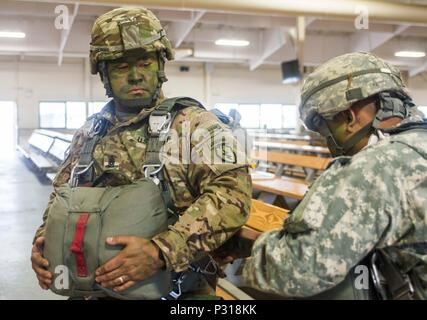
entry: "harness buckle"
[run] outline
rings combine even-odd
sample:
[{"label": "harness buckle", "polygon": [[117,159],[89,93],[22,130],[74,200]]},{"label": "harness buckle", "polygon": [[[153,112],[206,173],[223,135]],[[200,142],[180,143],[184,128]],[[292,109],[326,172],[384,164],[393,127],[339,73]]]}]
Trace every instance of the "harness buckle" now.
[{"label": "harness buckle", "polygon": [[[93,160],[87,165],[76,164],[73,168],[70,175],[70,183],[72,187],[77,187],[79,182],[79,179],[80,175],[84,174],[93,166],[94,162],[94,160]],[[81,169],[80,171],[75,171],[78,170]]]},{"label": "harness buckle", "polygon": [[171,115],[172,114],[168,113],[164,115],[150,115],[149,120],[149,130],[150,134],[154,136],[159,137],[163,140],[167,135],[170,129],[172,123],[171,119]]},{"label": "harness buckle", "polygon": [[160,181],[158,177],[157,176],[158,172],[159,174],[163,168],[163,164],[157,165],[159,164],[153,164],[149,165],[143,165],[142,169],[145,177],[150,179],[157,185],[158,185]]},{"label": "harness buckle", "polygon": [[[182,284],[186,276],[186,273],[184,272],[180,274],[180,275],[178,278],[173,280],[174,284],[174,287],[171,292],[169,292],[168,296],[174,298],[172,299],[177,300],[182,294]],[[170,300],[166,298],[168,297],[164,297],[160,299],[163,300]]]},{"label": "harness buckle", "polygon": [[375,288],[377,292],[384,301],[390,298],[394,300],[398,300],[404,296],[408,295],[411,297],[413,297],[415,290],[412,283],[410,279],[407,275],[403,275],[403,284],[396,288],[392,291],[388,290],[390,294],[387,294],[386,289],[387,280],[384,276],[379,270],[377,263],[379,259],[377,252],[374,252],[371,259],[372,278]]},{"label": "harness buckle", "polygon": [[209,261],[202,269],[200,266],[194,265],[189,264],[189,269],[193,271],[194,272],[199,273],[205,275],[214,275],[218,274],[218,267],[216,262],[209,256]]}]

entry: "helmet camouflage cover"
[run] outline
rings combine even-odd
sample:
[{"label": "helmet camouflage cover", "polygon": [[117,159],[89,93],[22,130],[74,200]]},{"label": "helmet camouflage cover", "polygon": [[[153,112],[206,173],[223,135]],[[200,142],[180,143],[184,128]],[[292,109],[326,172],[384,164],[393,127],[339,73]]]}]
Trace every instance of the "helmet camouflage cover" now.
[{"label": "helmet camouflage cover", "polygon": [[164,52],[167,59],[172,60],[174,56],[171,44],[157,17],[149,10],[143,8],[118,8],[104,14],[97,19],[94,24],[91,33],[92,39],[90,47],[90,51],[91,73],[95,75],[98,71],[98,61],[114,60],[122,57],[129,50],[141,49],[147,52],[155,51],[160,52]]},{"label": "helmet camouflage cover", "polygon": [[319,67],[307,77],[303,84],[301,102],[299,108],[302,120],[309,129],[316,131],[316,126],[311,123],[315,119],[315,115],[319,114],[326,119],[331,119],[338,113],[347,109],[354,103],[384,91],[399,91],[407,94],[399,69],[370,53],[362,52],[355,52],[336,57],[328,61]]}]

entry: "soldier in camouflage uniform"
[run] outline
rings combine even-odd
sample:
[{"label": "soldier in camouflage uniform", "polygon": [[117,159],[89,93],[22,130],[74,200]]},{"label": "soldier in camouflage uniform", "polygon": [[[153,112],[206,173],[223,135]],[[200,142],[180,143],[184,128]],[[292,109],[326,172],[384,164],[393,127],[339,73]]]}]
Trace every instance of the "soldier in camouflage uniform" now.
[{"label": "soldier in camouflage uniform", "polygon": [[[357,276],[353,269],[376,249],[386,248],[394,251],[393,255],[399,265],[406,273],[418,276],[410,279],[419,286],[417,294],[411,293],[410,288],[387,298],[427,298],[427,125],[406,91],[398,69],[371,54],[359,52],[343,55],[330,60],[309,75],[302,88],[301,118],[309,129],[320,133],[327,138],[329,147],[335,158],[327,169],[315,182],[303,200],[286,221],[283,229],[257,234],[246,231],[241,237],[254,240],[251,256],[246,263],[243,274],[249,285],[261,290],[287,297],[309,297],[333,299],[370,297],[358,294],[354,287]],[[239,256],[223,249],[218,251],[223,259],[229,261]],[[350,285],[350,291],[345,288],[345,282]]]},{"label": "soldier in camouflage uniform", "polygon": [[[176,133],[175,141],[167,140],[166,145],[179,141],[179,155],[185,154],[183,147],[188,146],[190,152],[208,148],[215,156],[216,161],[188,162],[166,161],[164,171],[175,211],[180,215],[180,219],[167,230],[150,240],[133,237],[116,237],[107,239],[107,244],[114,245],[120,244],[126,246],[119,255],[98,269],[96,282],[120,292],[147,278],[161,268],[177,272],[184,270],[201,255],[211,252],[233,235],[245,222],[249,214],[251,194],[251,183],[247,163],[229,161],[237,158],[240,151],[235,144],[225,152],[203,135],[192,135],[197,131],[204,130],[209,133],[219,133],[230,137],[230,131],[211,113],[190,103],[188,107],[179,110],[171,126],[171,131]],[[96,146],[93,153],[95,176],[99,186],[116,186],[131,183],[143,177],[143,166],[146,158],[148,117],[164,99],[161,89],[162,83],[167,80],[164,71],[165,61],[173,59],[172,48],[158,19],[148,10],[141,8],[129,9],[116,9],[103,15],[96,20],[93,29],[90,55],[93,75],[99,72],[109,97],[113,98],[96,117],[106,119],[108,123],[107,133]],[[43,244],[44,227],[49,216],[49,209],[56,195],[56,188],[69,181],[72,169],[78,161],[82,146],[87,138],[92,121],[88,121],[74,136],[69,155],[60,168],[53,183],[54,189],[43,217],[43,223],[37,231],[32,254],[32,263],[41,287],[47,290],[53,276],[45,269],[49,262],[41,256],[40,248]],[[207,294],[215,292],[201,279],[191,290]],[[189,131],[191,139],[182,132]],[[174,149],[174,144],[168,150]]]}]

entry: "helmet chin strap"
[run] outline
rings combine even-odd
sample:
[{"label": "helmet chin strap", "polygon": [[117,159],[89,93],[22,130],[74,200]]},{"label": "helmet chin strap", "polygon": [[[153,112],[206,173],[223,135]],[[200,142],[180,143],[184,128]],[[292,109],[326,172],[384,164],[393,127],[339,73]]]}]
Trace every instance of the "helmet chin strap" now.
[{"label": "helmet chin strap", "polygon": [[107,65],[107,61],[101,61],[98,66],[100,73],[101,79],[103,82],[106,93],[107,96],[112,98],[124,107],[134,108],[138,107],[147,108],[151,107],[158,99],[160,95],[162,84],[168,80],[165,74],[164,69],[166,58],[166,53],[162,51],[158,53],[158,60],[159,70],[157,71],[158,83],[151,97],[147,98],[125,99],[121,99],[116,96],[113,91],[109,77]]},{"label": "helmet chin strap", "polygon": [[360,130],[353,134],[345,143],[341,144],[336,140],[328,126],[325,119],[324,124],[319,127],[319,133],[326,138],[328,147],[333,157],[341,156],[343,155],[347,155],[350,150],[373,129],[372,124],[374,122],[371,122],[366,125]]},{"label": "helmet chin strap", "polygon": [[379,92],[377,102],[378,110],[373,121],[364,126],[363,128],[354,134],[343,144],[338,143],[329,128],[325,119],[322,117],[316,121],[320,121],[318,128],[319,128],[319,133],[326,138],[328,146],[333,156],[345,155],[361,140],[369,133],[377,131],[380,124],[383,121],[393,117],[397,117],[403,119],[408,115],[408,108],[415,106],[415,105],[409,96],[401,92]]}]

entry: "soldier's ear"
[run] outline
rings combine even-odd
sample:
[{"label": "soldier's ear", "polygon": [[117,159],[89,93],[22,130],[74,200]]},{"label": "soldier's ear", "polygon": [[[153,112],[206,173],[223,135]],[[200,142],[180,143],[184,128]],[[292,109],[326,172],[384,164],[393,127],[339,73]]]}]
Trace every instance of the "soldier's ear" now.
[{"label": "soldier's ear", "polygon": [[360,126],[359,125],[357,116],[355,111],[351,108],[349,108],[349,109],[345,111],[345,120],[347,124],[347,131],[351,133],[355,132],[355,131],[359,130]]}]

